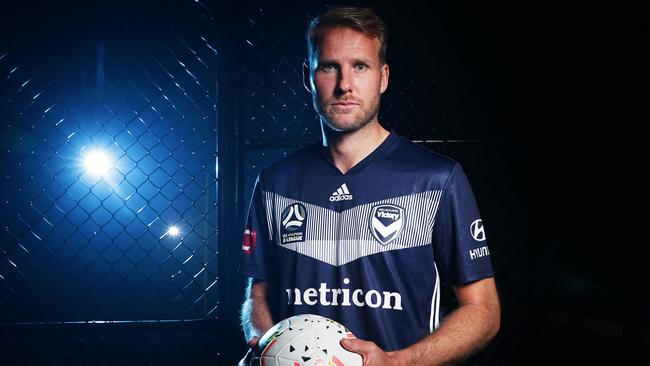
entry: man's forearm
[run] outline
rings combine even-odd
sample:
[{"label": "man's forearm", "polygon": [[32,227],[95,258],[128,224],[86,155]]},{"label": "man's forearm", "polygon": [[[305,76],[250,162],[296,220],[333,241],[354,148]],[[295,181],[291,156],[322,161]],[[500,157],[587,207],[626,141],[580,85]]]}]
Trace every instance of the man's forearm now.
[{"label": "man's forearm", "polygon": [[448,316],[436,331],[409,347],[392,353],[397,360],[399,365],[423,366],[436,365],[445,365],[463,359],[479,349],[494,337],[499,328],[498,303],[495,310],[489,306],[473,304],[465,304]]},{"label": "man's forearm", "polygon": [[246,291],[246,299],[242,307],[241,319],[242,323],[242,327],[245,334],[246,341],[249,342],[256,337],[260,337],[269,329],[274,325],[272,318],[266,299],[266,284],[262,282],[252,283],[251,281]]}]

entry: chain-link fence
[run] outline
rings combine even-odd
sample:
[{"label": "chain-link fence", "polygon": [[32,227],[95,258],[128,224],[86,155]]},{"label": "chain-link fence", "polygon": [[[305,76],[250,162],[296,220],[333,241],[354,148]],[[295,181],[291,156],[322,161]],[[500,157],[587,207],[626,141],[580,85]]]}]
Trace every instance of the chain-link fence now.
[{"label": "chain-link fence", "polygon": [[[118,360],[122,363],[162,361],[181,352],[170,349],[158,353],[145,351],[175,341],[187,343],[187,323],[216,319],[218,306],[217,221],[217,79],[216,23],[209,10],[199,2],[179,1],[170,3],[78,3],[19,5],[12,9],[16,18],[3,25],[12,36],[0,46],[0,104],[2,111],[2,136],[3,186],[0,199],[1,234],[0,243],[0,322],[3,329],[1,365],[6,361],[66,364]],[[195,330],[211,342],[216,355],[215,331]],[[136,323],[134,331],[122,332],[128,324]],[[160,326],[147,334],[145,325]],[[178,334],[169,330],[180,326]]]}]

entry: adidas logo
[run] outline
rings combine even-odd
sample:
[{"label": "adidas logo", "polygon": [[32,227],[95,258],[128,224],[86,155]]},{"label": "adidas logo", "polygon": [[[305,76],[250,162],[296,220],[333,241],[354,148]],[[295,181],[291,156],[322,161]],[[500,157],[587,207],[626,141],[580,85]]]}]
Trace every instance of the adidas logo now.
[{"label": "adidas logo", "polygon": [[333,202],[335,201],[348,200],[352,200],[353,196],[349,191],[345,183],[344,183],[334,192],[332,194],[329,198],[329,200]]}]

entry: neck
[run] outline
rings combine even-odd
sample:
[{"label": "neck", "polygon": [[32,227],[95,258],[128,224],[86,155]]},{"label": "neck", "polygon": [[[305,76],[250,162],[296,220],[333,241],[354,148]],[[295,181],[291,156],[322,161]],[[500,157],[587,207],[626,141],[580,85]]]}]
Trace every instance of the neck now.
[{"label": "neck", "polygon": [[321,123],[323,135],[323,143],[328,149],[335,165],[343,174],[347,173],[350,169],[369,155],[384,141],[389,134],[376,120],[357,130],[340,132],[333,130]]}]

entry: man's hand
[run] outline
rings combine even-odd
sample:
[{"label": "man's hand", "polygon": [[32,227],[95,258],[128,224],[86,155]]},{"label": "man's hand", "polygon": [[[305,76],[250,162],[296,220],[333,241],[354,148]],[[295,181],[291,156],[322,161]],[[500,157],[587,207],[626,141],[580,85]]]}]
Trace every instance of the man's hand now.
[{"label": "man's hand", "polygon": [[373,342],[354,338],[352,339],[342,339],[340,343],[346,350],[360,354],[363,359],[363,366],[399,366],[399,360],[394,352],[385,352]]},{"label": "man's hand", "polygon": [[238,362],[238,366],[248,366],[259,365],[259,361],[260,355],[262,351],[259,347],[259,337],[253,337],[247,343],[249,348],[245,356]]}]

